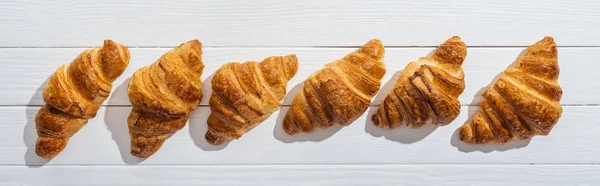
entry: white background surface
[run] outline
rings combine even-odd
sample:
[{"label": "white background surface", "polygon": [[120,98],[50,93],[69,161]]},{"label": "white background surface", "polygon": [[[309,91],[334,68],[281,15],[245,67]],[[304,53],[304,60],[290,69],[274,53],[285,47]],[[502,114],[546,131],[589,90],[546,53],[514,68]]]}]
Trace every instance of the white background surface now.
[{"label": "white background surface", "polygon": [[[390,1],[185,1],[46,1],[0,0],[0,115],[3,120],[0,132],[0,185],[100,185],[123,184],[167,185],[496,185],[599,185],[600,180],[600,75],[597,71],[600,57],[600,2],[594,0],[552,1]],[[565,92],[561,102],[564,112],[558,124],[548,136],[502,145],[467,145],[457,139],[456,130],[477,110],[480,94],[496,75],[512,63],[526,46],[541,39],[546,35],[553,36],[559,46],[560,84]],[[185,128],[173,135],[156,154],[144,161],[129,155],[129,137],[125,121],[131,108],[126,93],[128,78],[139,68],[150,64],[171,48],[191,39],[198,39],[204,44],[203,59],[206,66],[203,77],[205,97]],[[72,137],[68,146],[60,155],[49,161],[38,158],[33,151],[36,136],[33,119],[42,103],[41,92],[46,80],[61,64],[68,63],[85,49],[102,45],[102,39],[112,39],[129,47],[131,54],[131,62],[125,73],[114,82],[113,93],[98,113],[83,129]],[[367,112],[351,126],[288,137],[282,130],[281,122],[293,98],[302,87],[302,81],[325,64],[341,57],[372,38],[380,38],[386,46],[384,85]],[[461,36],[468,47],[468,54],[463,66],[466,77],[466,90],[460,97],[462,107],[460,116],[450,125],[436,128],[430,125],[418,130],[401,128],[389,131],[375,128],[369,119],[387,93],[391,90],[399,72],[410,61],[426,55],[446,39],[454,35]],[[240,139],[219,147],[210,146],[205,142],[206,119],[209,114],[210,76],[222,65],[231,61],[259,61],[271,55],[283,55],[297,53],[300,65],[298,73],[288,84],[289,93],[284,100],[281,110]]]}]

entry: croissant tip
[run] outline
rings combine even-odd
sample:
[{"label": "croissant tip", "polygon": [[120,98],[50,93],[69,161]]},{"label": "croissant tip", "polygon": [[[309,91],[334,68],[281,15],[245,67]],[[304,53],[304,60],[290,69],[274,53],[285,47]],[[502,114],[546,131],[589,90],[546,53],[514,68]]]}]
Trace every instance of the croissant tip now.
[{"label": "croissant tip", "polygon": [[201,48],[202,47],[202,43],[197,39],[192,39],[194,40],[190,40],[184,43],[181,43],[179,46],[179,47],[188,46]]},{"label": "croissant tip", "polygon": [[191,43],[201,45],[203,44],[197,39],[194,39],[189,41],[186,43]]},{"label": "croissant tip", "polygon": [[295,59],[297,60],[297,55],[295,54],[289,54],[285,56],[286,58]]},{"label": "croissant tip", "polygon": [[105,39],[104,41],[104,45],[110,44],[114,44],[115,42],[113,40],[109,39]]},{"label": "croissant tip", "polygon": [[298,69],[298,60],[296,55],[294,54],[289,54],[284,57],[285,61],[285,66],[287,67],[286,71],[288,80],[292,78],[297,73]]},{"label": "croissant tip", "polygon": [[376,38],[374,38],[370,40],[369,43],[382,43],[380,39]]},{"label": "croissant tip", "polygon": [[446,63],[453,64],[462,64],[467,54],[467,49],[466,45],[461,39],[459,36],[453,36],[445,41],[445,42],[439,45],[438,47],[431,56],[432,59]]},{"label": "croissant tip", "polygon": [[291,136],[299,133],[299,131],[295,130],[290,130],[284,129],[284,130],[286,133],[287,134]]},{"label": "croissant tip", "polygon": [[288,111],[288,112],[284,118],[282,126],[283,131],[289,135],[293,135],[299,133],[300,131],[296,125],[293,118],[291,117],[294,117],[290,114],[293,112]]},{"label": "croissant tip", "polygon": [[452,36],[451,38],[447,39],[447,42],[463,42],[461,37],[457,36]]},{"label": "croissant tip", "polygon": [[550,36],[545,36],[543,39],[538,42],[538,44],[547,44],[545,45],[551,44],[555,44],[554,38]]},{"label": "croissant tip", "polygon": [[463,41],[461,37],[457,36],[452,36],[451,38],[447,39],[444,43],[444,44],[449,43],[459,43],[460,46],[465,46],[466,48],[466,46]]},{"label": "croissant tip", "polygon": [[298,59],[296,55],[297,54],[291,54],[284,56],[284,58],[288,59],[288,62],[293,64],[290,65],[297,66]]},{"label": "croissant tip", "polygon": [[144,153],[140,151],[132,151],[134,150],[130,151],[131,155],[132,155],[138,158],[147,158],[153,154],[155,153]]},{"label": "croissant tip", "polygon": [[146,158],[152,155],[158,151],[166,140],[167,136],[169,135],[162,135],[160,136],[152,136],[148,137],[142,136],[132,136],[131,139],[131,149],[130,153],[134,156],[138,157],[139,158]]},{"label": "croissant tip", "polygon": [[113,41],[114,40],[107,39],[106,41],[105,39],[102,48],[102,49],[107,50],[115,50],[117,49],[125,51],[124,53],[126,56],[125,55],[126,60],[125,60],[128,64],[129,60],[129,50],[124,46],[118,43]]},{"label": "croissant tip", "polygon": [[370,41],[361,46],[358,50],[360,52],[368,55],[372,57],[372,58],[379,59],[383,58],[383,57],[385,50],[384,46],[380,40],[378,39],[371,39]]},{"label": "croissant tip", "polygon": [[384,48],[382,41],[376,38],[370,40],[361,47],[361,48],[363,47],[380,48]]},{"label": "croissant tip", "polygon": [[120,45],[112,40],[108,39],[107,39],[105,40],[104,40],[102,48],[115,48]]},{"label": "croissant tip", "polygon": [[58,155],[66,146],[68,142],[68,138],[55,138],[43,137],[39,137],[36,142],[35,151],[37,155],[43,158],[49,159],[54,157]]},{"label": "croissant tip", "polygon": [[223,137],[216,135],[211,131],[210,130],[206,132],[205,137],[206,141],[210,144],[216,146],[222,145],[225,142],[229,140],[223,138]]},{"label": "croissant tip", "polygon": [[295,127],[288,123],[287,124],[284,120],[283,129],[286,134],[287,134],[291,136],[292,135],[298,134],[300,131]]},{"label": "croissant tip", "polygon": [[371,116],[371,120],[376,127],[383,128],[387,128],[387,126],[386,125],[382,125],[381,122],[380,118],[378,113],[376,114],[375,114]]},{"label": "croissant tip", "polygon": [[132,151],[131,149],[130,154],[138,158],[147,158],[154,154],[157,151],[152,151],[140,149],[138,147],[135,151],[132,147]]},{"label": "croissant tip", "polygon": [[460,140],[467,143],[473,143],[473,136],[474,138],[470,124],[469,122],[468,124],[466,124],[461,127],[460,126],[459,133],[460,134],[459,136]]}]

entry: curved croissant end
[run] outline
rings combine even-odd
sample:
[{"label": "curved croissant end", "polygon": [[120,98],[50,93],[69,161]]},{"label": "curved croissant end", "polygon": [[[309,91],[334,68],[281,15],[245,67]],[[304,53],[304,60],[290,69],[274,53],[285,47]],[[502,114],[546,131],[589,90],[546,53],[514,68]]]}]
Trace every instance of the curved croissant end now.
[{"label": "curved croissant end", "polygon": [[535,135],[547,135],[558,121],[562,113],[562,108],[559,102],[562,96],[562,90],[557,82],[559,73],[557,49],[552,37],[545,37],[544,39],[528,47],[522,56],[518,58],[514,65],[505,70],[493,84],[484,92],[479,111],[467,122],[460,128],[460,139],[468,143],[477,144],[490,143],[503,144],[513,140],[527,139]]},{"label": "curved croissant end", "polygon": [[312,132],[316,128],[320,128],[325,129],[335,125],[348,125],[358,118],[368,107],[372,97],[376,94],[380,87],[382,77],[385,73],[385,67],[383,63],[384,51],[384,47],[380,40],[373,39],[358,49],[358,50],[347,55],[344,58],[328,64],[323,68],[308,78],[305,82],[302,90],[295,98],[291,106],[284,119],[283,128],[288,134],[292,135],[301,132]]},{"label": "curved croissant end", "polygon": [[127,48],[110,40],[105,40],[102,48],[96,48],[87,50],[83,52],[69,64],[61,66],[50,78],[43,91],[43,98],[46,103],[38,112],[35,119],[36,129],[39,136],[36,143],[36,152],[40,157],[47,158],[51,158],[57,155],[65,148],[70,137],[86,124],[89,119],[95,117],[96,113],[104,100],[107,98],[112,88],[112,82],[123,73],[129,62],[129,52]]},{"label": "curved croissant end", "polygon": [[460,104],[457,97],[462,93],[465,87],[464,78],[464,74],[461,66],[467,54],[466,44],[457,36],[454,36],[439,46],[429,58],[420,58],[418,61],[409,63],[399,77],[392,91],[386,97],[378,111],[372,118],[375,125],[382,128],[396,128],[402,125],[406,125],[416,128],[421,127],[428,123],[438,125],[447,125],[457,117],[460,112]]},{"label": "curved croissant end", "polygon": [[262,62],[229,63],[220,68],[215,74],[212,80],[212,86],[213,92],[210,98],[210,105],[212,112],[208,119],[208,130],[206,134],[206,139],[210,144],[219,145],[232,139],[237,139],[249,130],[253,128],[266,119],[274,112],[279,109],[281,102],[285,95],[288,81],[296,74],[298,67],[298,62],[295,55],[288,55],[286,56],[275,56],[264,59]]},{"label": "curved croissant end", "polygon": [[202,96],[200,76],[204,67],[201,58],[202,53],[201,44],[198,40],[192,40],[166,53],[150,66],[144,67],[136,71],[132,77],[128,87],[128,95],[133,107],[128,119],[129,130],[131,137],[131,154],[137,157],[145,158],[150,156],[158,150],[169,136],[184,127],[190,113],[198,106]]}]

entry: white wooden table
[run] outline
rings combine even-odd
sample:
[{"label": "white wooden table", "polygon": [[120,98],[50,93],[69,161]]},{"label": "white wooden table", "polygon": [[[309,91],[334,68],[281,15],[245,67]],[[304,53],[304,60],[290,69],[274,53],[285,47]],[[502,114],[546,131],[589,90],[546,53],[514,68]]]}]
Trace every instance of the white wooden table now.
[{"label": "white wooden table", "polygon": [[[74,1],[44,1],[4,0],[0,3],[0,115],[2,119],[0,131],[0,185],[102,185],[125,184],[164,185],[498,185],[600,185],[600,179],[600,17],[600,1],[592,0],[510,1],[446,0],[422,1],[349,1],[338,0],[280,1],[168,1],[152,0],[133,2],[116,0]],[[541,39],[546,35],[553,36],[559,46],[560,84],[565,92],[561,102],[564,109],[562,117],[550,135],[500,146],[495,145],[473,146],[458,141],[456,130],[477,110],[481,92],[495,76],[511,64],[525,47]],[[181,43],[196,38],[203,42],[205,68],[203,76],[205,97],[185,128],[173,135],[156,154],[145,160],[133,158],[129,153],[129,135],[125,121],[131,108],[126,93],[128,79],[134,71],[155,61],[160,55]],[[68,147],[57,157],[49,161],[38,158],[33,151],[36,137],[33,118],[42,104],[41,92],[46,80],[61,64],[68,63],[85,49],[101,45],[106,37],[128,46],[131,53],[131,62],[124,74],[115,81],[112,95],[94,118],[70,140]],[[289,137],[281,129],[282,120],[293,98],[302,87],[302,81],[324,64],[344,56],[371,38],[380,38],[386,46],[385,61],[388,73],[382,80],[385,84],[367,112],[351,126]],[[466,76],[466,90],[460,97],[462,107],[460,116],[450,125],[437,128],[430,125],[418,130],[403,128],[390,131],[375,128],[369,119],[393,85],[399,72],[409,62],[427,54],[446,39],[454,35],[461,36],[468,46],[468,55],[463,66]],[[211,92],[210,77],[221,65],[231,61],[260,60],[268,56],[296,53],[300,64],[298,73],[289,83],[289,92],[280,111],[241,138],[224,147],[214,147],[207,144],[204,137],[209,109],[207,100]]]}]

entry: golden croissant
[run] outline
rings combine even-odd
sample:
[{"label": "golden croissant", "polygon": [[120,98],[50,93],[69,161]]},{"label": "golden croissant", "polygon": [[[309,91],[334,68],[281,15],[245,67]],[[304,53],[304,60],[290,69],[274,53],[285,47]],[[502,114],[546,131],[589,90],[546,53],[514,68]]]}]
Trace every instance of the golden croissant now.
[{"label": "golden croissant", "polygon": [[209,103],[212,112],[208,119],[208,130],[206,134],[206,139],[210,144],[217,145],[221,144],[232,139],[237,139],[249,130],[253,128],[265,120],[274,112],[279,109],[282,100],[286,93],[287,82],[296,74],[298,67],[298,62],[295,55],[289,55],[285,56],[277,56],[266,58],[261,62],[229,63],[220,68],[215,74],[211,82],[213,91]]},{"label": "golden croissant", "polygon": [[84,126],[88,120],[94,118],[102,103],[109,95],[112,88],[112,82],[122,74],[129,63],[130,56],[127,48],[110,40],[105,40],[103,47],[86,50],[80,54],[69,64],[61,66],[50,78],[43,90],[43,98],[46,104],[39,110],[35,118],[36,128],[38,136],[35,150],[37,155],[44,158],[51,158],[59,154],[66,146],[70,137]]},{"label": "golden croissant", "polygon": [[150,156],[158,150],[169,136],[184,127],[191,112],[198,106],[202,96],[200,76],[204,67],[201,58],[202,53],[201,44],[198,40],[192,40],[179,46],[163,55],[155,62],[151,65],[137,70],[132,77],[128,87],[128,95],[132,105],[132,110],[128,118],[129,132],[131,136],[131,154],[137,157],[145,158]]},{"label": "golden croissant", "polygon": [[343,59],[327,64],[323,68],[306,79],[302,90],[295,98],[283,121],[283,128],[288,134],[292,135],[301,132],[312,132],[317,127],[325,129],[335,125],[345,126],[350,124],[366,111],[371,101],[372,97],[376,95],[380,87],[381,80],[385,73],[385,67],[383,62],[384,52],[384,47],[379,40],[373,39],[358,49],[358,50],[347,55]]},{"label": "golden croissant", "polygon": [[400,75],[396,83],[392,92],[387,95],[378,111],[372,118],[375,125],[381,128],[395,128],[401,125],[407,125],[411,127],[418,128],[428,123],[438,125],[447,125],[457,117],[460,112],[460,104],[458,97],[463,91],[465,87],[464,78],[464,74],[461,66],[467,54],[466,46],[460,37],[454,36],[446,41],[437,48],[430,57],[422,57],[418,61],[409,63]]},{"label": "golden croissant", "polygon": [[535,135],[547,135],[558,121],[562,113],[562,108],[559,102],[562,96],[562,90],[558,83],[559,71],[556,45],[552,37],[546,37],[535,44],[528,47],[523,54],[516,61],[514,65],[506,69],[499,77],[483,94],[483,98],[479,106],[479,110],[470,121],[466,122],[460,129],[460,139],[465,142],[476,144],[490,143],[503,144],[513,140],[527,139]]}]

